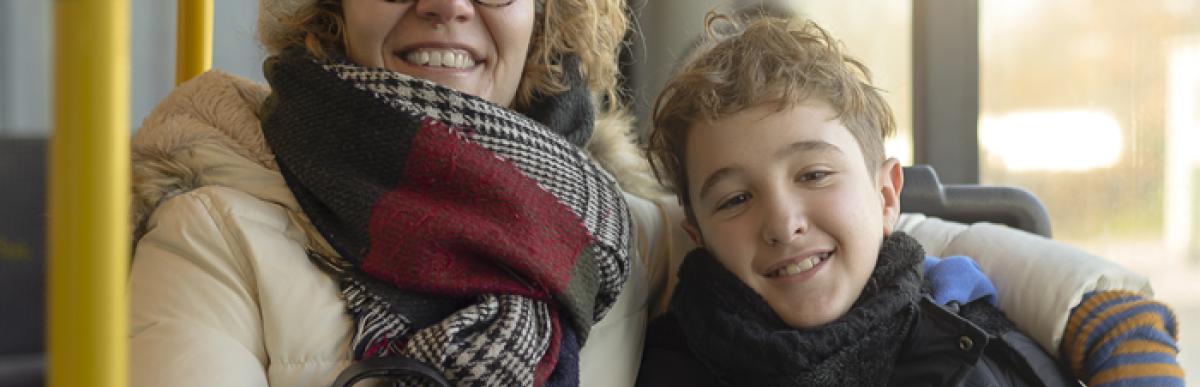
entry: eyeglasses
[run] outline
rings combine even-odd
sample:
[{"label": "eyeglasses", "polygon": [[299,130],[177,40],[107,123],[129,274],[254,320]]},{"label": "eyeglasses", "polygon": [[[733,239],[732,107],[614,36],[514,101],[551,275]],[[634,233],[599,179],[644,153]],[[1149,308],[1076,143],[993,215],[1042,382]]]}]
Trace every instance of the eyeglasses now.
[{"label": "eyeglasses", "polygon": [[[514,0],[471,0],[473,4],[480,5],[490,7],[504,7],[510,5],[516,1]],[[418,0],[388,0],[388,2],[396,3],[400,4],[411,3]]]},{"label": "eyeglasses", "polygon": [[504,7],[512,4],[516,0],[471,0],[474,4],[486,6],[491,7]]}]

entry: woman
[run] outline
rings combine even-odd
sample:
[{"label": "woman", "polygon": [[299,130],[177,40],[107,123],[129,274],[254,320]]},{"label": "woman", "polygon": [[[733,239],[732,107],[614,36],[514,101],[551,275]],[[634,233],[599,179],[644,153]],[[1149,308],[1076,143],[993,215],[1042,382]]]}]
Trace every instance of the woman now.
[{"label": "woman", "polygon": [[[626,27],[623,0],[261,0],[259,36],[272,56],[263,67],[271,89],[214,71],[180,86],[148,117],[134,140],[135,254],[131,275],[133,385],[328,385],[349,366],[378,358],[409,358],[461,385],[633,385],[647,316],[660,314],[674,284],[671,274],[690,245],[676,226],[682,217],[673,198],[661,197],[628,137],[629,119],[615,104],[616,54]],[[967,254],[977,258],[1001,290],[1002,308],[1046,348],[1056,348],[1069,310],[1086,291],[1100,287],[1149,291],[1142,278],[1067,247],[1000,227],[959,225],[916,217],[903,218],[899,227],[921,240],[931,255]],[[1051,286],[1029,272],[1070,274]],[[1024,246],[1018,251],[991,248],[995,245]]]}]

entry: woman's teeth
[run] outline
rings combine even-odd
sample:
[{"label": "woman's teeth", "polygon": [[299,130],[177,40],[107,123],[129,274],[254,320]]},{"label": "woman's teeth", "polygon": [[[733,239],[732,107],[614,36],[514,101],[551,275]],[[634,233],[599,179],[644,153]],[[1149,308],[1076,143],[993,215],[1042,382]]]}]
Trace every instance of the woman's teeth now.
[{"label": "woman's teeth", "polygon": [[419,49],[408,52],[403,58],[408,62],[417,65],[436,67],[442,67],[462,69],[473,67],[475,63],[474,59],[467,53],[457,50],[435,49]]},{"label": "woman's teeth", "polygon": [[790,276],[800,274],[812,269],[824,259],[828,258],[830,254],[826,253],[807,258],[787,265],[771,273],[768,277],[779,277]]}]

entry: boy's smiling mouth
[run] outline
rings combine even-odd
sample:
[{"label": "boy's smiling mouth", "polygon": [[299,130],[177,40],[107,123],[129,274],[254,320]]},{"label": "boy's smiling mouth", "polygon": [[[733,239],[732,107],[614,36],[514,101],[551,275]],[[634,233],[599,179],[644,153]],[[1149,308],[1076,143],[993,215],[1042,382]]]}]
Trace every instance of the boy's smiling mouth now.
[{"label": "boy's smiling mouth", "polygon": [[772,269],[767,271],[765,276],[769,278],[782,278],[795,276],[807,273],[829,259],[834,254],[835,250],[830,250],[814,254],[801,258],[793,258],[778,264]]}]

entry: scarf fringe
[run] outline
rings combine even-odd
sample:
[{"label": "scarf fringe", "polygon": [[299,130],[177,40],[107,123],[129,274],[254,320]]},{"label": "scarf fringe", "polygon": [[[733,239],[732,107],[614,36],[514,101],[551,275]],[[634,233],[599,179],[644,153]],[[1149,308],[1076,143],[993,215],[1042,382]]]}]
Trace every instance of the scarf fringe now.
[{"label": "scarf fringe", "polygon": [[389,304],[378,295],[367,290],[366,286],[352,278],[345,278],[342,292],[345,299],[347,309],[357,320],[356,332],[351,342],[351,346],[356,359],[380,357],[392,355],[399,352],[399,346],[395,343],[397,338],[403,337],[408,335],[411,322],[403,316],[392,312]]}]

